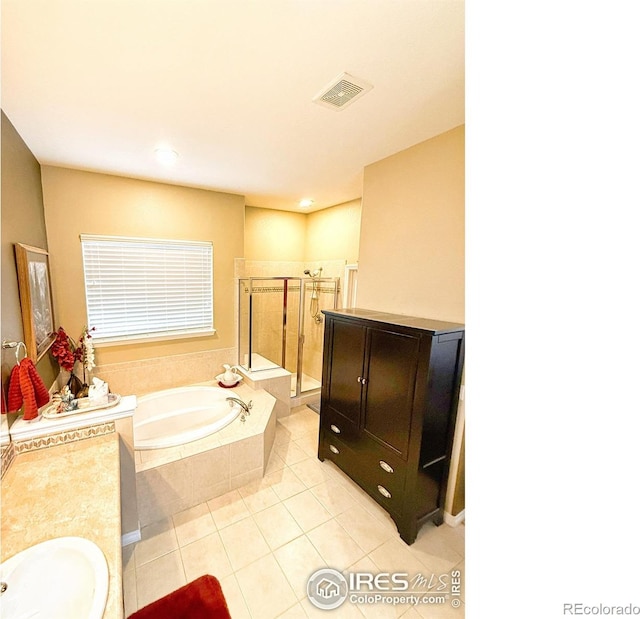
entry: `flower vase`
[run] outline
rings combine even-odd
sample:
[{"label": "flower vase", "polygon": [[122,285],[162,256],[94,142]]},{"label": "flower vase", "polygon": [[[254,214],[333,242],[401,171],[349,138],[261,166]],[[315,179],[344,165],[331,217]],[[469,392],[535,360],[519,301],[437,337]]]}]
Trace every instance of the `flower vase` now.
[{"label": "flower vase", "polygon": [[67,383],[70,391],[76,398],[85,396],[79,395],[85,386],[88,394],[88,386],[84,385],[80,379],[72,372]]}]

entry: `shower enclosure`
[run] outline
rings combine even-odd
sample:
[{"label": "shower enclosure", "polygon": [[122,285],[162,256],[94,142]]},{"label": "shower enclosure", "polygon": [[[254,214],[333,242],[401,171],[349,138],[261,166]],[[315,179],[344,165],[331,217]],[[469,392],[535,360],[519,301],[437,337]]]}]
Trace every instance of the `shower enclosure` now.
[{"label": "shower enclosure", "polygon": [[282,367],[292,373],[291,397],[296,397],[320,388],[322,372],[323,321],[322,309],[337,309],[339,278],[322,278],[320,269],[312,273],[305,271],[306,277],[248,277],[239,279],[239,315],[238,364],[245,369],[254,372]]}]

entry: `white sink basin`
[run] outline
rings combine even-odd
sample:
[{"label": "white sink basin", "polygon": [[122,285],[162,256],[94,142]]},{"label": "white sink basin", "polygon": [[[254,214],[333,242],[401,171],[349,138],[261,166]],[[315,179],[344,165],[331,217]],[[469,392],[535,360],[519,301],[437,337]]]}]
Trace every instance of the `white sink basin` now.
[{"label": "white sink basin", "polygon": [[95,543],[81,537],[62,537],[49,540],[33,546],[15,555],[0,565],[0,580],[7,587],[0,595],[0,618],[5,619],[102,619],[106,602],[109,583],[108,567],[103,553]]}]

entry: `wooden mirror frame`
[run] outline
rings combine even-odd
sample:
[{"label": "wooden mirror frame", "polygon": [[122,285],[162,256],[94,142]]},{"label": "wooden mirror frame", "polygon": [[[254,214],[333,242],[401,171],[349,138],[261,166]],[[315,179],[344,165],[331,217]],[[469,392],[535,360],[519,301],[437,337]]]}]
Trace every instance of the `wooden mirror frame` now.
[{"label": "wooden mirror frame", "polygon": [[55,339],[54,315],[48,252],[39,248],[17,243],[15,249],[20,301],[25,342],[28,356],[35,362],[41,358],[50,347]]}]

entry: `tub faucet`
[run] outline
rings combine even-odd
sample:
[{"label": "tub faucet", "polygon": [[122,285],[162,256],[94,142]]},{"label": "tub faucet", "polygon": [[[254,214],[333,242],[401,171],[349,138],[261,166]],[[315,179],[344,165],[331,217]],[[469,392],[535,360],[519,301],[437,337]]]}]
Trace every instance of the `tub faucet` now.
[{"label": "tub faucet", "polygon": [[251,400],[247,403],[238,398],[232,397],[227,397],[226,400],[232,408],[235,402],[244,410],[241,416],[241,421],[245,422],[245,415],[250,415],[250,410],[252,407],[252,402]]}]

